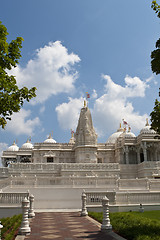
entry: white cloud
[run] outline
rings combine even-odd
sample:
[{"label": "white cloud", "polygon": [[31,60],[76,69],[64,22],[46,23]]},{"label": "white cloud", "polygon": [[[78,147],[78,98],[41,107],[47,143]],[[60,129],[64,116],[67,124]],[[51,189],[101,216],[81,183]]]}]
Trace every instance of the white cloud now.
[{"label": "white cloud", "polygon": [[67,103],[63,103],[57,106],[56,109],[57,114],[59,123],[62,128],[65,129],[72,129],[76,130],[77,124],[78,124],[78,120],[80,112],[80,110],[83,106],[83,99],[82,97],[80,98],[74,98],[76,99],[69,98],[69,102]]},{"label": "white cloud", "polygon": [[111,77],[107,75],[103,75],[103,77],[106,81],[105,90],[107,93],[113,100],[116,96],[116,98],[123,98],[125,99],[131,97],[144,97],[145,95],[145,91],[149,86],[148,84],[147,86],[146,82],[143,82],[140,78],[136,77],[133,78],[127,75],[124,80],[125,80],[125,87],[122,86],[114,83],[111,78]]},{"label": "white cloud", "polygon": [[121,122],[123,118],[130,124],[133,131],[137,132],[145,125],[145,119],[149,116],[146,114],[142,115],[134,109],[133,105],[128,99],[136,97],[145,97],[145,91],[148,85],[137,77],[132,78],[128,76],[125,77],[125,85],[123,88],[121,85],[115,84],[109,75],[103,76],[106,81],[105,90],[106,93],[95,101],[93,112],[93,116],[96,127],[98,134],[102,136],[107,135],[107,133],[111,131],[113,132],[119,127],[119,123]]},{"label": "white cloud", "polygon": [[0,142],[0,167],[2,167],[1,156],[2,156],[2,152],[8,148],[8,144],[3,142]]},{"label": "white cloud", "polygon": [[33,136],[34,135],[34,131],[36,127],[40,126],[41,123],[40,122],[39,118],[37,117],[33,119],[29,119],[31,116],[31,111],[29,110],[21,109],[20,112],[14,113],[12,116],[12,120],[7,122],[6,130],[7,130],[15,134],[16,135],[24,134],[29,136]]},{"label": "white cloud", "polygon": [[91,98],[93,98],[94,99],[98,97],[96,96],[98,96],[96,91],[97,90],[93,89],[93,94],[92,92]]},{"label": "white cloud", "polygon": [[40,107],[40,112],[41,114],[44,113],[45,109],[45,106],[44,105]]},{"label": "white cloud", "polygon": [[30,102],[34,103],[42,103],[48,99],[51,95],[55,95],[59,93],[69,93],[74,91],[74,84],[78,76],[78,72],[74,69],[74,65],[80,61],[80,59],[77,55],[73,53],[69,54],[67,48],[62,45],[60,41],[52,42],[42,48],[38,49],[36,52],[35,58],[29,61],[25,68],[18,66],[9,72],[15,76],[20,87],[24,86],[31,87],[35,86],[37,89],[37,97]]},{"label": "white cloud", "polygon": [[[137,134],[141,128],[145,126],[145,121],[148,116],[146,113],[142,115],[134,109],[131,99],[137,97],[141,97],[141,98],[145,96],[145,91],[148,86],[147,84],[137,77],[132,78],[128,76],[125,77],[125,86],[122,86],[113,82],[109,75],[105,75],[107,76],[103,76],[106,81],[105,87],[105,92],[102,96],[95,100],[94,105],[93,103],[93,108],[90,109],[92,113],[93,121],[96,131],[100,137],[106,136],[106,141],[110,134],[118,130],[119,124],[124,119],[130,124],[132,131]],[[55,108],[58,116],[58,120],[60,125],[63,129],[68,129],[72,128],[76,129],[78,121],[80,110],[82,107],[83,102],[83,98],[76,99],[70,98],[68,103],[63,103]],[[97,93],[93,89],[93,93]]]}]

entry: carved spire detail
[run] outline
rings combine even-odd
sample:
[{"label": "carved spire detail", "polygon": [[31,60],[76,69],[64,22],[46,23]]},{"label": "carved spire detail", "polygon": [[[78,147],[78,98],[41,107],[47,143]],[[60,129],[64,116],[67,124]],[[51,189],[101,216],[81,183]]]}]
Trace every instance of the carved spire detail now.
[{"label": "carved spire detail", "polygon": [[84,106],[81,110],[81,111],[79,119],[78,124],[75,135],[76,145],[93,145],[97,144],[97,136],[93,126],[91,114],[89,108]]}]

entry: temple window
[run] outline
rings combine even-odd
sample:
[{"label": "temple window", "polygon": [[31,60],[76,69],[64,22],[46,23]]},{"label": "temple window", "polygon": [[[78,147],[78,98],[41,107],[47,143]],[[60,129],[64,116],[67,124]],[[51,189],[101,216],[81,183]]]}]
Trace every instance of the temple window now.
[{"label": "temple window", "polygon": [[53,160],[53,157],[47,157],[47,163],[55,162]]},{"label": "temple window", "polygon": [[143,152],[140,152],[140,162],[144,162],[144,156]]},{"label": "temple window", "polygon": [[102,158],[98,158],[97,161],[98,159],[98,163],[102,163],[102,161],[103,163]]}]

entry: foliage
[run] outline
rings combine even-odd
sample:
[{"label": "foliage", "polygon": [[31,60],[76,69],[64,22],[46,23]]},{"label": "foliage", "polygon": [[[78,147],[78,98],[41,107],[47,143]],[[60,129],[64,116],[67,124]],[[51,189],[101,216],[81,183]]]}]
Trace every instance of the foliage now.
[{"label": "foliage", "polygon": [[157,13],[157,15],[160,19],[160,5],[158,5],[156,1],[152,1],[152,6],[151,4],[152,9],[156,12],[154,13]]},{"label": "foliage", "polygon": [[157,74],[160,74],[160,39],[158,39],[156,43],[156,47],[157,49],[151,52],[151,64],[152,72]]},{"label": "foliage", "polygon": [[[110,213],[110,218],[112,226],[115,232],[128,240],[156,240],[160,239],[160,221],[156,219],[150,219],[148,214],[148,218],[140,214],[135,214],[132,212],[129,213]],[[89,215],[90,216],[99,221],[102,222],[102,213],[96,213],[90,212]]]},{"label": "foliage", "polygon": [[[152,51],[151,54],[151,64],[152,72],[157,74],[160,74],[160,39],[158,39],[155,46],[156,46],[156,50]],[[156,1],[152,1],[152,5],[151,6],[153,10],[154,10],[157,15],[157,17],[159,17],[160,19],[160,7],[159,3],[158,5]]]},{"label": "foliage", "polygon": [[18,229],[20,226],[22,219],[22,214],[18,214],[20,215],[14,215],[13,217],[9,217],[0,219],[1,221],[1,223],[3,226],[1,233],[2,231],[2,240],[4,239],[7,240],[11,240],[15,239]]},{"label": "foliage", "polygon": [[155,103],[155,105],[153,110],[150,114],[151,118],[151,128],[155,130],[159,135],[160,133],[160,103],[156,98]]},{"label": "foliage", "polygon": [[20,49],[22,48],[22,44],[23,38],[21,37],[17,37],[16,40],[13,40],[9,43],[7,43],[7,37],[8,33],[6,28],[0,21],[0,127],[1,125],[3,129],[7,123],[7,120],[11,120],[11,116],[14,112],[18,112],[23,105],[25,99],[29,102],[32,98],[36,96],[35,92],[36,88],[34,87],[30,89],[26,87],[19,89],[16,81],[15,76],[11,75],[11,77],[8,73],[8,70],[10,70],[14,67],[16,67],[19,62],[17,61],[21,58]]}]

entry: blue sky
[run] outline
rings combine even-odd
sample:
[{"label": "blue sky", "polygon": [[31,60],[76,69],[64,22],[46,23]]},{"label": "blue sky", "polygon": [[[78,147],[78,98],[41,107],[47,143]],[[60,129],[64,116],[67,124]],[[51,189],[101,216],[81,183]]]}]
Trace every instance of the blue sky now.
[{"label": "blue sky", "polygon": [[44,141],[53,130],[53,138],[58,142],[68,142],[70,138],[70,128],[76,130],[76,126],[80,110],[83,105],[83,100],[86,91],[90,93],[89,106],[92,113],[94,126],[98,135],[98,142],[105,142],[112,133],[116,131],[123,117],[129,123],[133,132],[137,135],[142,127],[145,125],[145,120],[149,115],[153,108],[155,98],[158,98],[159,81],[159,77],[152,73],[150,65],[150,53],[154,48],[156,40],[160,37],[160,21],[151,8],[151,1],[141,0],[124,0],[120,1],[92,0],[33,0],[24,1],[14,0],[16,1],[6,0],[1,2],[0,14],[2,23],[6,26],[9,34],[8,41],[20,36],[24,38],[22,52],[22,57],[17,68],[11,71],[17,78],[19,86],[37,87],[37,98],[29,103],[25,103],[23,108],[18,114],[14,114],[11,122],[9,122],[5,130],[0,130],[0,151],[8,147],[17,139],[19,148],[31,136],[32,143]]}]

